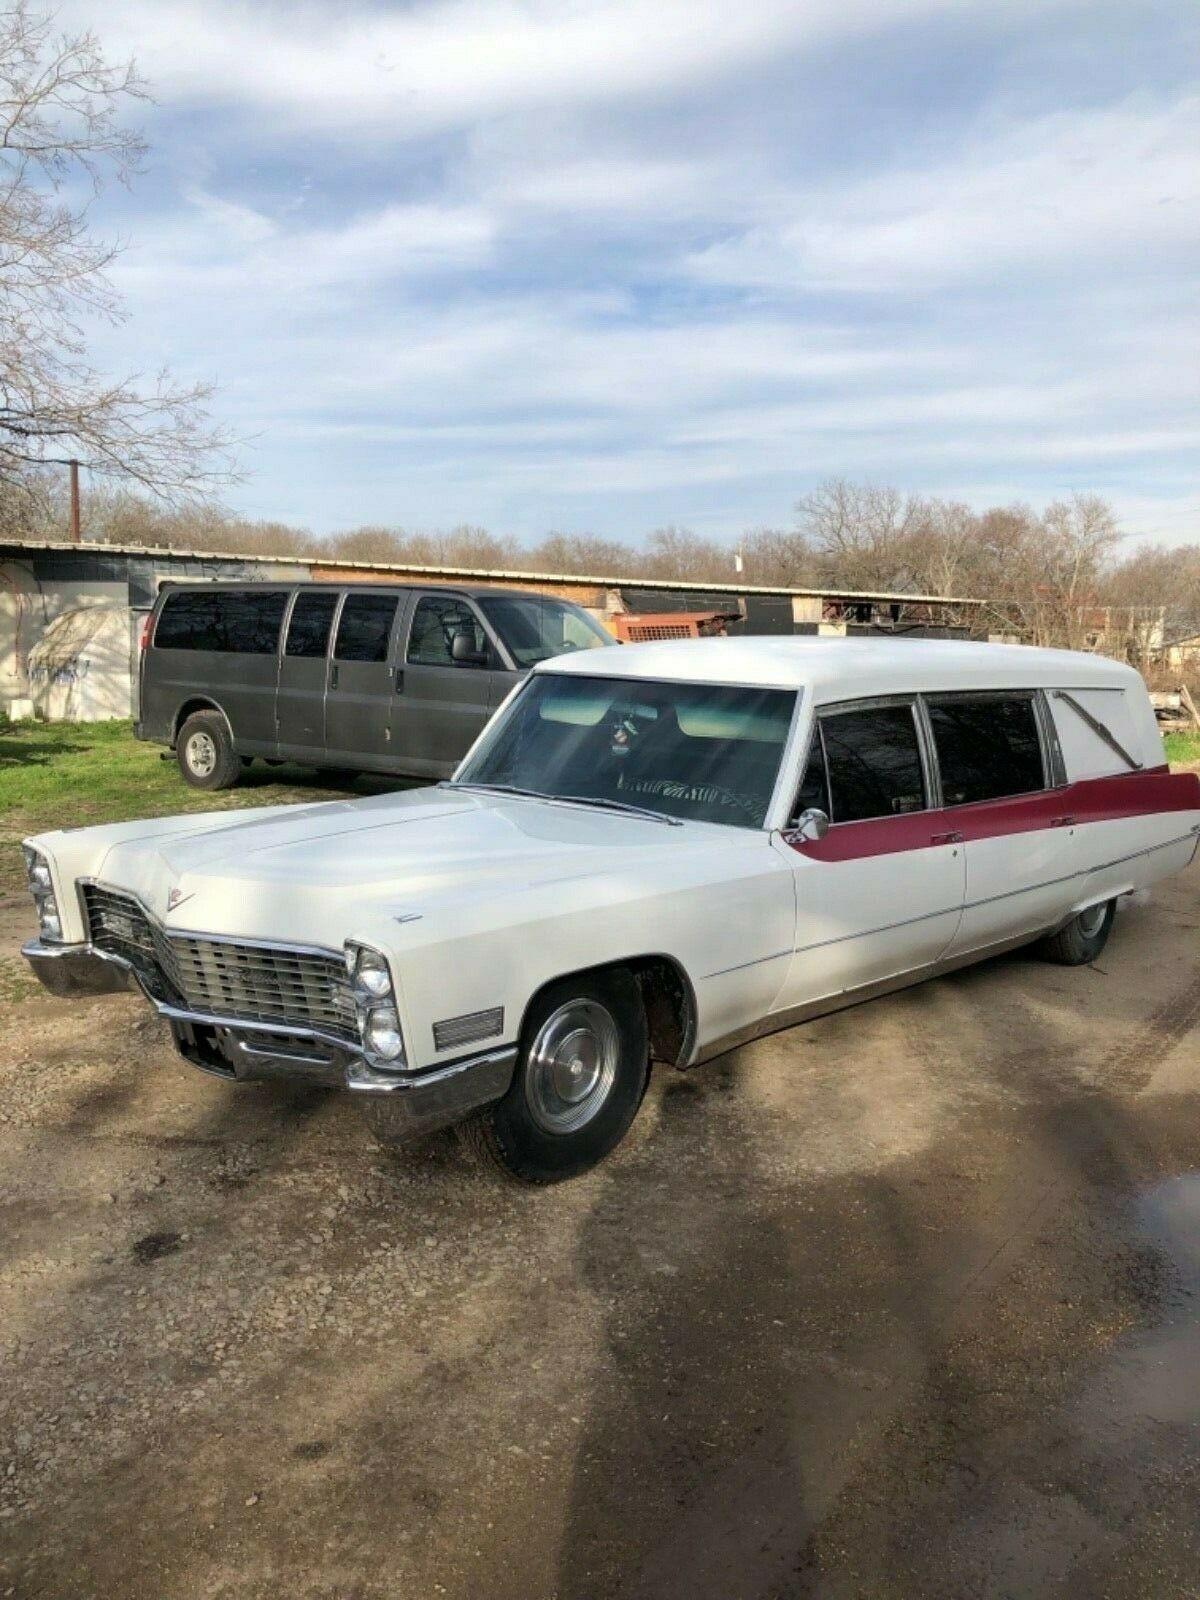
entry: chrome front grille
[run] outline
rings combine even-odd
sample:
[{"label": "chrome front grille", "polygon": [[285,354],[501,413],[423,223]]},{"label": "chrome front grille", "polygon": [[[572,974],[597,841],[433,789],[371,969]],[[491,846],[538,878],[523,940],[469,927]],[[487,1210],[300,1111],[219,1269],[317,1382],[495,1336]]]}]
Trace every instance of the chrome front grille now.
[{"label": "chrome front grille", "polygon": [[167,932],[152,919],[133,896],[92,884],[82,886],[91,941],[97,948],[129,961],[154,997],[207,1015],[311,1027],[357,1040],[354,1002],[343,961],[334,955],[316,951]]}]

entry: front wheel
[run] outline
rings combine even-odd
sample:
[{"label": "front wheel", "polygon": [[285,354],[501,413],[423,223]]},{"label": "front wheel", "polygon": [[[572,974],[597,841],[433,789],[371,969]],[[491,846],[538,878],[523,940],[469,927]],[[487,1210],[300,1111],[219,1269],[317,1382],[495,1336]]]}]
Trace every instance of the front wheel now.
[{"label": "front wheel", "polygon": [[616,969],[557,982],[540,995],[525,1020],[513,1082],[505,1096],[458,1128],[459,1139],[469,1151],[518,1181],[545,1185],[582,1174],[603,1159],[623,1139],[644,1097],[649,1071],[648,1029],[638,986],[629,971]]},{"label": "front wheel", "polygon": [[1046,959],[1063,965],[1085,965],[1097,959],[1107,942],[1115,915],[1116,901],[1112,900],[1088,908],[1081,912],[1057,933],[1041,941],[1036,949]]}]

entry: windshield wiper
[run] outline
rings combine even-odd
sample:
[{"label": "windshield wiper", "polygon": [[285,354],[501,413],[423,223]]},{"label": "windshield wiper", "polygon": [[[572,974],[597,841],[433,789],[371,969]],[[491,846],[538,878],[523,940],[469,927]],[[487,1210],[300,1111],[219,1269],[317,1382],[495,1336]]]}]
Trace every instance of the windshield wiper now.
[{"label": "windshield wiper", "polygon": [[473,791],[538,799],[546,801],[612,810],[654,821],[670,826],[683,826],[682,821],[651,809],[604,797],[581,796],[540,791],[507,784],[443,780],[436,786],[444,789]]},{"label": "windshield wiper", "polygon": [[436,787],[444,789],[465,790],[547,800],[555,797],[540,791],[506,784],[473,782],[469,781],[457,782],[449,780],[441,780]]},{"label": "windshield wiper", "polygon": [[559,794],[545,796],[546,798],[572,804],[616,811],[655,821],[670,826],[683,826],[682,820],[658,812],[651,809],[608,798]]}]

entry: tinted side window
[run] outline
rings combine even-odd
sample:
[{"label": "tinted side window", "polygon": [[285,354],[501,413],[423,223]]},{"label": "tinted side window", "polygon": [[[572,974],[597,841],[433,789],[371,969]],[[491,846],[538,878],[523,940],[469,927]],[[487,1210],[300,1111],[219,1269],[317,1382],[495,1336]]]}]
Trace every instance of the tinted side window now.
[{"label": "tinted side window", "polygon": [[942,780],[944,804],[953,805],[999,798],[1044,789],[1045,777],[1035,709],[1031,697],[968,699],[951,698],[929,700],[927,704]]},{"label": "tinted side window", "polygon": [[155,628],[154,647],[165,649],[215,650],[222,648],[217,636],[218,619],[217,598],[215,594],[201,591],[172,592],[166,599]]},{"label": "tinted side window", "polygon": [[285,591],[197,591],[178,591],[167,598],[156,626],[154,643],[156,648],[189,649],[248,654],[272,654],[277,649],[282,618],[287,599]]},{"label": "tinted side window", "polygon": [[891,816],[925,809],[927,804],[915,717],[911,706],[884,706],[824,716],[822,722],[831,804],[831,821],[839,823]]},{"label": "tinted side window", "polygon": [[339,621],[334,655],[338,661],[383,662],[387,660],[389,638],[398,600],[395,595],[365,594],[349,594],[346,599]]},{"label": "tinted side window", "polygon": [[302,593],[298,596],[291,615],[284,654],[291,657],[323,657],[326,653],[330,629],[338,597],[337,592],[311,591]]},{"label": "tinted side window", "polygon": [[792,808],[792,818],[797,819],[805,810],[818,809],[829,814],[830,804],[824,750],[819,726],[814,732],[806,769]]},{"label": "tinted side window", "polygon": [[425,596],[418,603],[412,624],[407,655],[408,662],[419,664],[452,666],[451,643],[455,633],[462,631],[470,633],[475,641],[475,649],[482,653],[488,652],[488,643],[481,624],[471,607],[464,601],[455,597]]}]

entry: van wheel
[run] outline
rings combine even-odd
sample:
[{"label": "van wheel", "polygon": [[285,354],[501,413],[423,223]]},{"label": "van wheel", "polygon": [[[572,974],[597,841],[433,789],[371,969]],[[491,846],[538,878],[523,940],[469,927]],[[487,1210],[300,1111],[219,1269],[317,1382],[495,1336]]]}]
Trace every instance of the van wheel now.
[{"label": "van wheel", "polygon": [[1094,961],[1100,954],[1108,940],[1115,914],[1116,900],[1111,900],[1082,911],[1059,932],[1041,941],[1036,947],[1037,952],[1045,959],[1064,965],[1083,965]]},{"label": "van wheel", "polygon": [[514,1078],[506,1096],[457,1128],[458,1139],[470,1155],[519,1182],[549,1184],[582,1174],[600,1162],[624,1137],[641,1103],[649,1077],[648,1029],[638,986],[629,971],[618,969],[561,981],[548,988],[532,1006],[524,1024]]},{"label": "van wheel", "polygon": [[179,732],[176,747],[177,761],[184,780],[194,788],[211,791],[230,787],[236,782],[241,770],[241,759],[234,753],[226,720],[215,711],[199,711],[188,717]]}]

